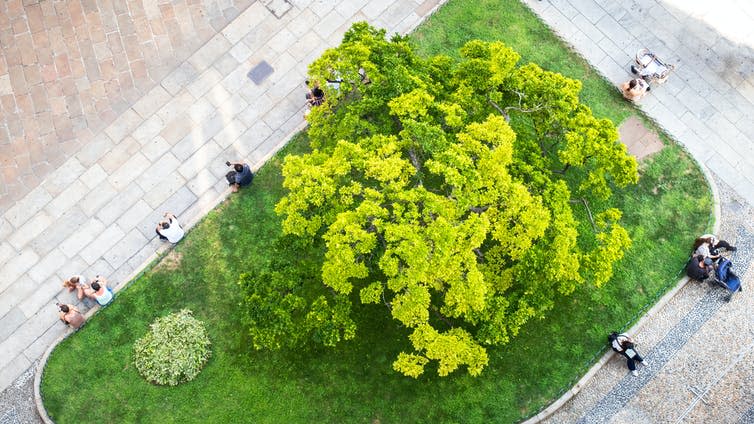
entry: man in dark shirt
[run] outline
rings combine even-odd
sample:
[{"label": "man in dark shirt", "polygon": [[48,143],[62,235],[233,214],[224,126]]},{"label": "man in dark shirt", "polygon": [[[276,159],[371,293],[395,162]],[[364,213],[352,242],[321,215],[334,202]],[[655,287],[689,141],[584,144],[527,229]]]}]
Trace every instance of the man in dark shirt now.
[{"label": "man in dark shirt", "polygon": [[686,268],[686,272],[689,277],[696,280],[703,281],[709,277],[709,270],[712,266],[710,262],[709,266],[705,261],[705,257],[701,255],[698,255],[691,258]]},{"label": "man in dark shirt", "polygon": [[240,187],[248,185],[252,182],[254,175],[248,164],[241,162],[232,163],[228,161],[225,165],[229,166],[233,166],[234,170],[229,172],[226,176],[232,192],[237,192]]}]

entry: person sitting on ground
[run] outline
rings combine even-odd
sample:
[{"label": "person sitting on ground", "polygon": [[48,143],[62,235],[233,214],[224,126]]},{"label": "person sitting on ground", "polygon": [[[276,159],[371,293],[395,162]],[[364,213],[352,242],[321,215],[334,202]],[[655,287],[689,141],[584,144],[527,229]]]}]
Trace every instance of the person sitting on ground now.
[{"label": "person sitting on ground", "polygon": [[686,267],[686,273],[689,278],[700,281],[704,281],[710,277],[710,272],[714,270],[713,262],[711,258],[706,258],[702,255],[694,255],[689,261]]},{"label": "person sitting on ground", "polygon": [[649,84],[641,78],[637,78],[629,81],[623,84],[621,88],[622,93],[625,98],[632,101],[636,101],[640,99],[645,96],[650,89]]},{"label": "person sitting on ground", "polygon": [[82,275],[76,275],[71,277],[63,282],[63,287],[68,289],[69,293],[75,290],[80,286],[86,283],[86,278]]},{"label": "person sitting on ground", "polygon": [[[325,100],[325,94],[323,90],[319,87],[319,83],[315,80],[311,87],[306,94],[306,99],[309,106],[318,106],[323,104]],[[306,83],[307,87],[310,83],[307,79]]]},{"label": "person sitting on ground", "polygon": [[636,364],[638,362],[644,366],[648,365],[646,360],[636,351],[633,339],[624,333],[619,334],[616,332],[612,332],[608,337],[608,341],[612,350],[627,358],[627,365],[629,369],[634,376],[638,376]]},{"label": "person sitting on ground", "polygon": [[169,212],[165,212],[164,216],[166,219],[158,223],[155,231],[161,240],[166,240],[172,243],[176,243],[182,239],[185,233],[175,215]]},{"label": "person sitting on ground", "polygon": [[243,186],[249,185],[252,182],[254,175],[249,166],[249,165],[243,162],[237,162],[233,163],[227,160],[226,165],[229,166],[233,166],[234,169],[226,174],[226,178],[231,188],[231,191],[235,193]]},{"label": "person sitting on ground", "polygon": [[111,290],[107,287],[107,281],[105,278],[98,275],[90,285],[83,289],[83,292],[86,297],[96,300],[100,306],[104,306],[108,304],[113,298],[113,294]]},{"label": "person sitting on ground", "polygon": [[692,247],[693,252],[693,256],[703,255],[706,258],[710,258],[714,260],[720,257],[719,249],[724,249],[731,252],[735,252],[737,248],[731,245],[725,240],[718,240],[717,237],[711,234],[706,234],[696,238]]},{"label": "person sitting on ground", "polygon": [[78,329],[85,322],[85,318],[76,307],[72,305],[62,304],[57,304],[60,311],[60,319],[66,324],[74,329]]}]

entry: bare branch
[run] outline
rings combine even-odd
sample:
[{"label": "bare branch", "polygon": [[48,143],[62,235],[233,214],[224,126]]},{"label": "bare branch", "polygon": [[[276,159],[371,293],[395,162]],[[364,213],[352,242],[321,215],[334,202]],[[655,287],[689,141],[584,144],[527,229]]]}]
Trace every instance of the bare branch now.
[{"label": "bare branch", "polygon": [[573,203],[582,203],[584,206],[588,215],[588,218],[591,224],[594,231],[598,233],[598,229],[596,226],[594,221],[593,216],[587,202],[585,198],[580,198],[578,199],[571,199],[570,202]]},{"label": "bare branch", "polygon": [[479,260],[483,262],[484,260],[484,255],[480,249],[478,248],[473,249],[473,251],[477,256]]},{"label": "bare branch", "polygon": [[510,117],[505,109],[502,108],[489,98],[489,96],[485,96],[489,104],[495,108],[502,115],[506,121],[506,122],[510,122]]}]

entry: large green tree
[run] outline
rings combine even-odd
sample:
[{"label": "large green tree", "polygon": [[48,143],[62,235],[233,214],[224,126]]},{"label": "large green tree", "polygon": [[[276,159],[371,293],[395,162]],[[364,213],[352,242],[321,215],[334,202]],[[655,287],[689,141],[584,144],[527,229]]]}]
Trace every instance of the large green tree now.
[{"label": "large green tree", "polygon": [[[460,61],[446,56],[419,58],[404,37],[386,40],[384,32],[358,22],[346,34],[341,45],[328,50],[309,67],[310,79],[323,83],[327,100],[308,114],[311,153],[286,157],[283,173],[288,194],[275,207],[283,218],[281,250],[290,249],[291,237],[321,246],[324,255],[315,261],[318,275],[305,277],[297,269],[301,264],[271,266],[268,271],[244,275],[242,284],[248,294],[252,336],[257,347],[279,347],[310,338],[332,345],[357,333],[349,314],[354,302],[379,304],[407,329],[410,349],[397,355],[393,368],[415,378],[431,363],[442,377],[464,365],[471,375],[478,375],[488,362],[486,347],[506,344],[530,318],[542,318],[557,296],[570,294],[580,283],[599,287],[610,279],[613,267],[630,245],[630,238],[619,222],[621,213],[614,209],[595,210],[595,204],[606,205],[612,188],[637,182],[636,163],[619,141],[616,128],[610,121],[595,118],[588,107],[579,102],[580,82],[529,64],[519,65],[520,56],[501,42],[470,41],[462,48]],[[312,283],[327,288],[317,296],[310,296]]]}]

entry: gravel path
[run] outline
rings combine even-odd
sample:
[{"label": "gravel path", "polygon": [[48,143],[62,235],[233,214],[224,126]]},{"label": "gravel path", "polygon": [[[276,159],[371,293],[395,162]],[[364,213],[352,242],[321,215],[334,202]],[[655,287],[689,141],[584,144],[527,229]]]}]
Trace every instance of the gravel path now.
[{"label": "gravel path", "polygon": [[13,384],[0,393],[0,424],[37,424],[42,422],[37,414],[33,399],[33,393],[34,371],[36,368],[36,363],[13,382]]}]

